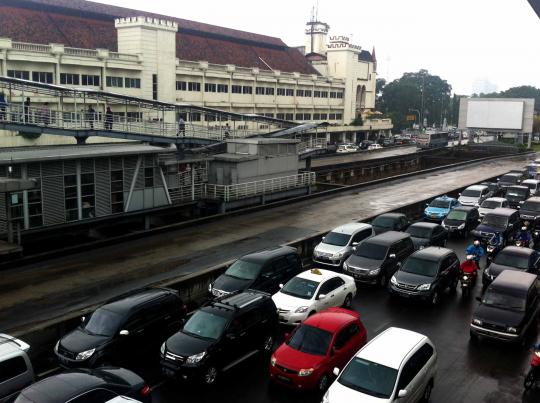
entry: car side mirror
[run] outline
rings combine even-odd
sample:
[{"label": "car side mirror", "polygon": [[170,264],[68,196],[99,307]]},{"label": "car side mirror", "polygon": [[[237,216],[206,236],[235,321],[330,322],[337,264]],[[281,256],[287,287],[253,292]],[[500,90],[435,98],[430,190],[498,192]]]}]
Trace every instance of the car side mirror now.
[{"label": "car side mirror", "polygon": [[84,323],[86,321],[86,317],[84,316],[82,316],[81,319],[81,323]]},{"label": "car side mirror", "polygon": [[403,389],[398,392],[398,396],[396,397],[401,398],[406,397],[408,395],[408,391],[405,389]]},{"label": "car side mirror", "polygon": [[[458,196],[461,196],[463,194],[459,193],[458,192]],[[400,390],[400,392],[401,392],[401,391]]]},{"label": "car side mirror", "polygon": [[322,242],[325,242],[326,237],[322,237]]},{"label": "car side mirror", "polygon": [[355,253],[357,251],[357,247],[355,246],[353,246],[352,249]]},{"label": "car side mirror", "polygon": [[285,284],[280,283],[279,286],[280,289],[282,289],[284,285]]},{"label": "car side mirror", "polygon": [[326,294],[320,294],[318,298],[318,300],[322,300],[326,298]]},{"label": "car side mirror", "polygon": [[121,330],[119,333],[120,336],[129,336],[130,332],[127,330]]},{"label": "car side mirror", "polygon": [[358,242],[353,242],[352,245],[354,247],[355,247],[360,243]]},{"label": "car side mirror", "polygon": [[500,181],[500,178],[495,179],[498,181]]},{"label": "car side mirror", "polygon": [[393,253],[389,255],[390,260],[391,259],[395,259],[396,258],[396,254]]},{"label": "car side mirror", "polygon": [[339,376],[340,370],[338,367],[334,367],[333,372],[333,373],[337,378],[338,374]]}]

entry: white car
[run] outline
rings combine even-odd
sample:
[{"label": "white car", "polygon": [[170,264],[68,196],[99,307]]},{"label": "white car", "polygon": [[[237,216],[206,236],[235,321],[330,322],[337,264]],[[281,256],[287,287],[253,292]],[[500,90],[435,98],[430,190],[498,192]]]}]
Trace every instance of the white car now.
[{"label": "white car", "polygon": [[382,149],[383,147],[379,144],[370,144],[367,149],[368,151]]},{"label": "white car", "polygon": [[118,396],[106,402],[107,403],[141,403],[139,402],[141,401],[137,400],[123,396]]},{"label": "white car", "polygon": [[460,195],[458,201],[461,205],[466,206],[473,206],[477,207],[481,205],[485,199],[489,197],[489,190],[488,186],[484,185],[474,185],[466,188]]},{"label": "white car", "polygon": [[319,312],[327,308],[339,306],[350,307],[352,300],[356,294],[357,289],[353,278],[347,275],[328,270],[318,269],[312,269],[301,273],[287,282],[272,298],[279,312],[279,319],[281,323],[293,325],[298,324],[312,314]]},{"label": "white car", "polygon": [[389,328],[365,345],[349,362],[340,373],[338,368],[334,368],[334,374],[338,377],[323,397],[322,403],[338,403],[351,402],[374,403],[396,402],[405,403],[415,403],[421,401],[428,401],[433,387],[437,369],[437,354],[433,343],[424,335],[404,329],[396,328]]},{"label": "white car", "polygon": [[358,151],[359,147],[357,145],[353,144],[342,144],[340,145],[339,145],[336,151],[336,152],[341,153],[347,153],[354,152]]},{"label": "white car", "polygon": [[483,201],[478,210],[479,214],[481,218],[486,214],[492,211],[493,209],[502,207],[503,208],[508,208],[509,206],[508,200],[504,198],[498,197],[493,197],[487,199]]},{"label": "white car", "polygon": [[526,179],[520,184],[523,186],[528,186],[530,190],[531,196],[538,196],[540,193],[540,180],[534,179]]},{"label": "white car", "polygon": [[340,226],[329,232],[315,248],[313,254],[313,261],[319,264],[336,267],[341,267],[344,261],[351,255],[353,247],[357,245],[362,241],[370,237],[375,235],[373,227],[369,224],[353,222]]}]

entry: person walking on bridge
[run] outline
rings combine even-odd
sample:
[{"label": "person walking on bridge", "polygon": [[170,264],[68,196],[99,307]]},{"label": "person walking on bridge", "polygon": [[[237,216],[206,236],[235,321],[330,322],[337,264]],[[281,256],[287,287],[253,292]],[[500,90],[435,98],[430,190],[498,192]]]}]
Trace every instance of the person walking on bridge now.
[{"label": "person walking on bridge", "polygon": [[112,130],[113,122],[113,113],[110,106],[107,106],[105,117],[105,130],[109,130],[110,131]]},{"label": "person walking on bridge", "polygon": [[178,129],[177,136],[183,135],[181,136],[185,137],[185,122],[182,116],[180,115],[178,122]]},{"label": "person walking on bridge", "polygon": [[23,105],[24,119],[24,123],[27,124],[31,123],[30,120],[30,97],[27,97]]},{"label": "person walking on bridge", "polygon": [[2,92],[0,92],[0,120],[5,120],[6,118],[6,109],[8,105],[8,104],[5,98],[5,94]]},{"label": "person walking on bridge", "polygon": [[86,119],[89,123],[90,129],[93,130],[94,128],[94,121],[96,117],[96,113],[92,105],[89,105],[86,115]]}]

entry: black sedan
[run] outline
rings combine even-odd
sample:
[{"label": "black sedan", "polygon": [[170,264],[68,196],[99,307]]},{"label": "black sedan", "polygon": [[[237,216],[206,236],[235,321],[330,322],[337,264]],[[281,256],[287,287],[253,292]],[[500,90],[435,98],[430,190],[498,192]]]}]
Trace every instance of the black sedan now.
[{"label": "black sedan", "polygon": [[401,213],[386,213],[380,215],[374,219],[371,223],[373,227],[376,234],[380,234],[389,231],[403,231],[407,229],[410,224],[410,222],[406,215]]},{"label": "black sedan", "polygon": [[448,238],[448,232],[440,225],[435,223],[419,222],[409,226],[405,232],[410,233],[414,246],[416,250],[431,246],[446,246]]},{"label": "black sedan", "polygon": [[540,266],[540,254],[536,251],[525,247],[509,246],[499,252],[491,264],[484,271],[482,279],[483,287],[486,288],[503,270],[508,270],[522,271],[538,275]]},{"label": "black sedan", "polygon": [[24,389],[16,399],[14,403],[104,403],[120,395],[133,398],[146,403],[151,403],[151,388],[145,384],[144,380],[134,373],[126,369],[111,367],[106,367],[94,370],[75,370],[48,377]]},{"label": "black sedan", "polygon": [[450,235],[455,234],[461,234],[462,236],[467,237],[469,233],[477,227],[479,223],[479,213],[477,207],[467,206],[460,206],[453,209],[442,222],[442,226],[448,231]]}]

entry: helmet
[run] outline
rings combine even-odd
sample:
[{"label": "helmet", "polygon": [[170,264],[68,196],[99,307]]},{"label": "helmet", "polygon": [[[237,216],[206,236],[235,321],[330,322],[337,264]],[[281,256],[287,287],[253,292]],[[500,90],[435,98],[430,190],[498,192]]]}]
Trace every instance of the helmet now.
[{"label": "helmet", "polygon": [[474,255],[467,255],[466,258],[466,260],[471,261],[474,259]]},{"label": "helmet", "polygon": [[522,231],[526,231],[527,229],[526,225],[525,227],[524,225],[521,229]]},{"label": "helmet", "polygon": [[479,240],[475,240],[473,243],[475,247],[476,245],[476,247],[480,246],[480,241]]}]

